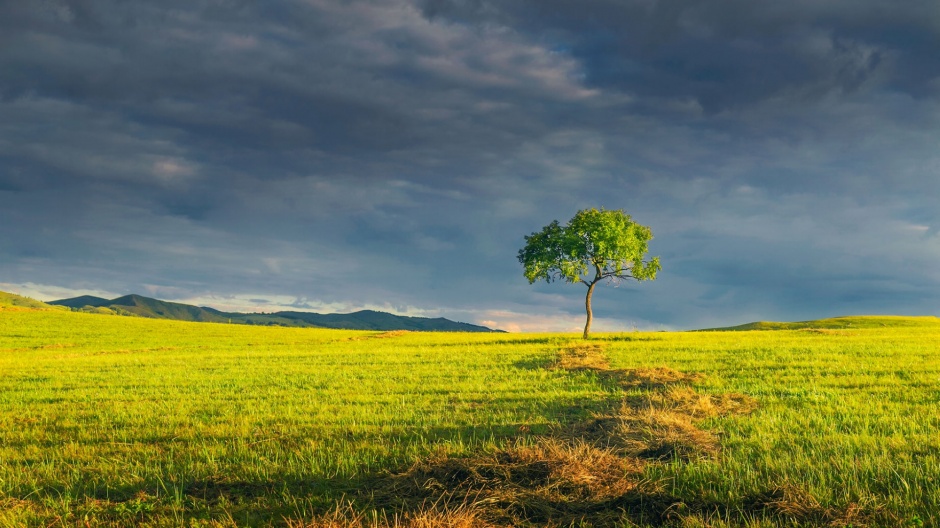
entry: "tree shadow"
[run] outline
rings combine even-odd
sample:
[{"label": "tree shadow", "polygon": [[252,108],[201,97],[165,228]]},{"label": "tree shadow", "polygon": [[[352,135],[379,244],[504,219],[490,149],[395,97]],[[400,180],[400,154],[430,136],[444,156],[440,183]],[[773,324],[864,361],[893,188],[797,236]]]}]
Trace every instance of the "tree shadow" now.
[{"label": "tree shadow", "polygon": [[512,363],[512,367],[517,369],[524,370],[535,371],[544,370],[550,368],[554,361],[552,358],[539,356],[537,357],[532,357],[523,359]]}]

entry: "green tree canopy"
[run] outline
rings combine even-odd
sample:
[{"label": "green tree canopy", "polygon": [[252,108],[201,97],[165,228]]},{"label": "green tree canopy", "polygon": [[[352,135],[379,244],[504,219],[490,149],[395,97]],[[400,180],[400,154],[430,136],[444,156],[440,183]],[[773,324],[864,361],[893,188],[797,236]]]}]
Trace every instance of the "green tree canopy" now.
[{"label": "green tree canopy", "polygon": [[526,245],[518,254],[518,260],[524,267],[524,274],[531,284],[541,279],[549,283],[560,280],[570,283],[582,283],[588,287],[585,303],[587,318],[583,336],[588,339],[592,320],[591,297],[598,282],[605,280],[616,282],[626,279],[653,280],[661,268],[658,256],[645,260],[652,234],[650,228],[636,223],[622,210],[592,209],[579,210],[564,227],[556,220],[537,232],[525,237]]}]

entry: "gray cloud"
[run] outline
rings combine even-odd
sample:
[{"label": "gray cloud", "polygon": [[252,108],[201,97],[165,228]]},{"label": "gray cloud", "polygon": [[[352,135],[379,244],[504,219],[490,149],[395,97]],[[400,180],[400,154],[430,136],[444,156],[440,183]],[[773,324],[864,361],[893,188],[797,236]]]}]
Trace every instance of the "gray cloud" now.
[{"label": "gray cloud", "polygon": [[[509,3],[459,0],[426,0],[422,6],[429,17],[483,24],[496,23],[519,28],[568,50],[585,61],[588,81],[637,94],[692,97],[714,111],[779,96],[820,96],[835,90],[846,94],[858,90],[867,82],[884,83],[910,94],[937,96],[937,87],[924,84],[940,76],[940,68],[932,58],[940,35],[940,11],[932,1],[911,2],[899,9],[896,3],[879,0],[856,2],[792,2],[785,5],[766,1],[729,1],[706,3],[684,0],[607,2],[603,0],[581,2],[551,1],[525,1]],[[878,79],[880,69],[888,70]]]}]

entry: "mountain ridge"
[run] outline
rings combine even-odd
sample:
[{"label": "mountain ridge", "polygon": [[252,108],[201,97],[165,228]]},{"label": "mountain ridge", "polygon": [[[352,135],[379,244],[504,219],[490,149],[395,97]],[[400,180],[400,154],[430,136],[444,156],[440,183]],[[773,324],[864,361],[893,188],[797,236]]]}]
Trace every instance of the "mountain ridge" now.
[{"label": "mountain ridge", "polygon": [[46,304],[67,307],[73,310],[97,313],[112,313],[150,318],[189,321],[260,325],[386,331],[399,330],[426,331],[503,332],[483,326],[454,321],[444,318],[431,318],[404,316],[373,310],[365,310],[344,314],[322,314],[314,312],[282,311],[271,313],[255,313],[225,312],[209,307],[202,307],[150,298],[136,294],[131,294],[109,300],[93,296],[82,296],[52,301]]}]

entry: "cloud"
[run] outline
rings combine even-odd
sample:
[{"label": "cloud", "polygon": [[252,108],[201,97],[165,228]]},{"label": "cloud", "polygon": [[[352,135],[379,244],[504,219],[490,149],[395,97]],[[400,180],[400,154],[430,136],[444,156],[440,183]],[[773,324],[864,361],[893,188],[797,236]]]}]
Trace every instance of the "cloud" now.
[{"label": "cloud", "polygon": [[56,285],[29,283],[17,284],[15,283],[0,283],[0,290],[48,302],[56,300],[87,295],[110,299],[118,297],[122,295],[110,291],[82,288],[66,288]]},{"label": "cloud", "polygon": [[716,4],[677,0],[650,2],[640,0],[616,2],[593,0],[576,3],[553,1],[500,3],[453,0],[427,0],[422,3],[426,15],[435,18],[483,25],[495,23],[511,26],[543,39],[552,39],[584,63],[589,84],[639,95],[681,99],[689,97],[701,102],[702,107],[712,112],[782,97],[798,101],[838,93],[847,94],[879,84],[911,95],[936,97],[937,91],[925,91],[925,80],[938,78],[940,68],[930,58],[930,45],[940,34],[930,2],[912,3],[900,9],[893,3],[877,0],[857,2],[798,2],[783,7],[773,2],[730,1]]}]

